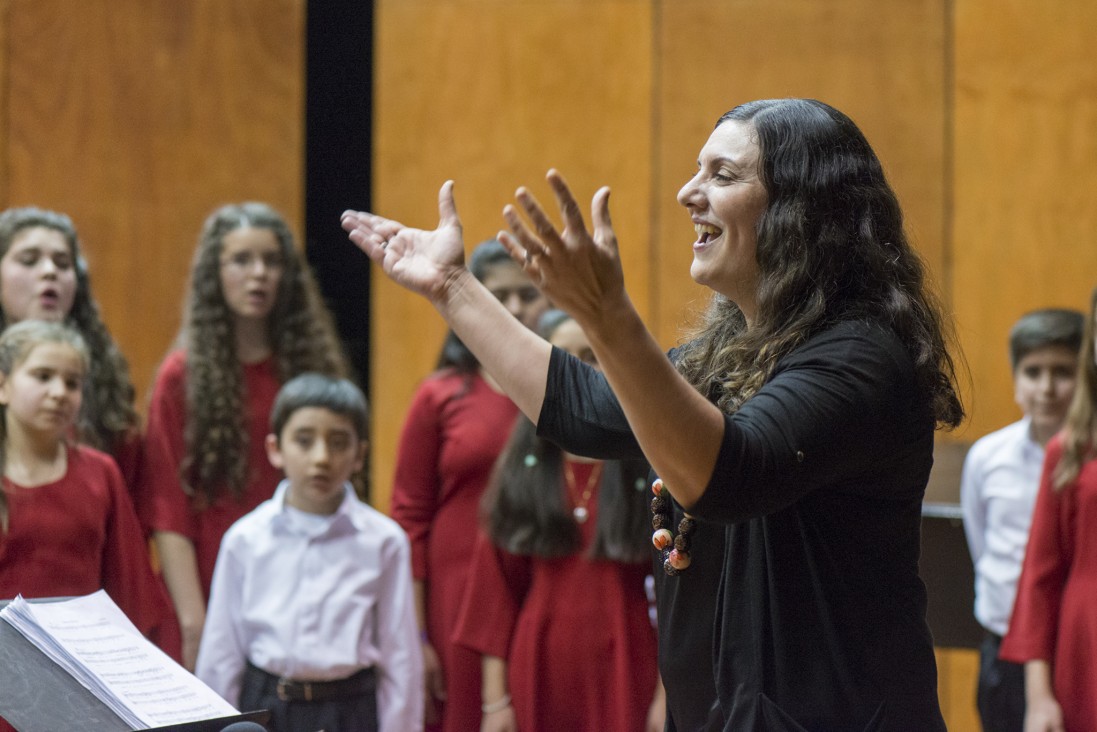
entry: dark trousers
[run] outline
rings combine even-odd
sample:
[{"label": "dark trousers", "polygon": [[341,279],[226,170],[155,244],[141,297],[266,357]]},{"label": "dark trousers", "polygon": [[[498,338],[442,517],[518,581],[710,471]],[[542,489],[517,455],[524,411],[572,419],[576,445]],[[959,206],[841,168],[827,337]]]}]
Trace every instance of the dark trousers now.
[{"label": "dark trousers", "polygon": [[1001,660],[998,655],[1002,637],[987,631],[980,648],[980,669],[977,694],[977,704],[984,732],[1022,732],[1025,708],[1024,665]]},{"label": "dark trousers", "polygon": [[373,669],[367,669],[358,673],[367,675],[369,681],[366,692],[356,696],[326,701],[286,701],[280,698],[278,692],[278,678],[248,663],[242,683],[240,706],[241,711],[270,710],[271,716],[268,726],[270,732],[378,732],[378,718],[375,674]]}]

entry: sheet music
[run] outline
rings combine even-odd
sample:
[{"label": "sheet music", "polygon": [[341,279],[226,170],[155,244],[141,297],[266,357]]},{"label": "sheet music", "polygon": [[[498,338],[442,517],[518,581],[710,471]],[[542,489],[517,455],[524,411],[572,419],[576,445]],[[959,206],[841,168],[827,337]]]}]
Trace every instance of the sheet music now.
[{"label": "sheet music", "polygon": [[202,682],[144,638],[106,593],[101,590],[90,595],[60,602],[28,603],[20,596],[0,612],[0,617],[9,622],[33,644],[60,665],[135,730],[234,715],[239,713]]}]

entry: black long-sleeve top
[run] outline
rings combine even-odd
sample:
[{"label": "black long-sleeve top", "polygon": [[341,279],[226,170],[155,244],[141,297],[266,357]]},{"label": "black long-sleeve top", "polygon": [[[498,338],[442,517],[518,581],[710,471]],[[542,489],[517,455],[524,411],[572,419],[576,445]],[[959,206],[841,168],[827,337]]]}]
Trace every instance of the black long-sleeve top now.
[{"label": "black long-sleeve top", "polygon": [[[868,732],[945,730],[937,699],[935,660],[925,614],[925,588],[917,574],[921,504],[932,461],[934,421],[905,347],[888,327],[869,322],[845,320],[814,336],[780,361],[766,385],[725,420],[723,442],[709,485],[690,513],[701,520],[694,536],[691,566],[677,577],[662,576],[658,588],[660,666],[668,696],[668,730]],[[615,397],[601,374],[554,350],[538,431],[571,452],[606,458],[637,454],[639,449]],[[708,701],[715,687],[716,708]]]}]

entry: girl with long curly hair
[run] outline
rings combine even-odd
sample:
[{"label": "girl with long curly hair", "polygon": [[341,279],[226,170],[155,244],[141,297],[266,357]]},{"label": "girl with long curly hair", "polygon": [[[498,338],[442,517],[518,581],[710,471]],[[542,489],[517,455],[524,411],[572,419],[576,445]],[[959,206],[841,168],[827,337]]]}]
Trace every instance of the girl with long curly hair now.
[{"label": "girl with long curly hair", "polygon": [[188,668],[193,668],[204,619],[211,578],[221,537],[232,523],[270,497],[281,477],[266,458],[264,446],[269,411],[280,385],[306,370],[342,377],[347,370],[331,319],[283,216],[265,203],[249,202],[218,207],[205,222],[193,260],[183,326],[175,347],[160,366],[150,400],[139,503],[140,515],[152,532],[166,584],[176,610],[182,636],[181,658]]},{"label": "girl with long curly hair", "polygon": [[62,213],[33,207],[10,208],[0,214],[0,329],[24,320],[33,319],[67,323],[79,332],[92,355],[84,381],[83,407],[74,424],[80,441],[114,456],[130,491],[134,489],[140,453],[138,418],[134,406],[135,393],[127,362],[101,318],[98,305],[92,295],[88,268],[81,251],[78,233],[70,217]]},{"label": "girl with long curly hair", "polygon": [[742,104],[720,118],[696,159],[697,170],[677,194],[691,224],[691,279],[713,291],[713,308],[697,333],[667,356],[644,325],[625,288],[606,187],[594,193],[590,230],[568,185],[556,170],[547,174],[564,224],[559,228],[526,188],[503,213],[509,230],[500,238],[537,286],[582,325],[603,371],[598,372],[512,324],[464,268],[452,181],[439,191],[439,228],[424,232],[369,213],[345,212],[342,223],[352,239],[395,281],[427,297],[543,435],[571,453],[614,459],[644,455],[659,478],[652,487],[660,668],[667,696],[667,730],[943,732],[933,646],[926,619],[926,590],[918,575],[921,505],[931,469],[935,429],[955,427],[963,418],[946,319],[932,292],[922,260],[905,235],[901,208],[874,151],[853,121],[829,105],[810,99],[769,99]]}]

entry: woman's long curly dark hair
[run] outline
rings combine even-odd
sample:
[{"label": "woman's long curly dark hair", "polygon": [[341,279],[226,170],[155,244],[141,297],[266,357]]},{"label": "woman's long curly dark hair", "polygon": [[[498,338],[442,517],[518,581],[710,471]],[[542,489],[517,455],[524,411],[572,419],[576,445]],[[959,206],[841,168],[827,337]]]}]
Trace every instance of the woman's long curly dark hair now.
[{"label": "woman's long curly dark hair", "polygon": [[[76,288],[72,307],[63,322],[78,330],[92,355],[85,378],[82,408],[76,425],[80,440],[96,448],[110,452],[133,437],[137,429],[138,419],[134,406],[135,390],[130,377],[128,364],[101,318],[99,307],[92,296],[87,264],[82,255],[77,231],[70,217],[62,213],[31,207],[9,209],[0,214],[0,258],[6,255],[17,235],[28,228],[43,227],[60,233],[67,242],[74,265]],[[0,308],[0,331],[9,324],[7,316]]]},{"label": "woman's long curly dark hair", "polygon": [[281,383],[307,370],[341,378],[349,371],[329,312],[323,303],[306,262],[295,247],[293,235],[282,216],[266,203],[247,202],[219,207],[206,219],[192,264],[189,290],[180,342],[186,351],[186,400],[185,453],[180,475],[185,490],[212,503],[225,488],[240,496],[248,480],[248,439],[242,365],[236,353],[235,319],[222,290],[220,271],[224,236],[239,228],[251,227],[271,230],[278,241],[284,265],[274,305],[268,319],[268,339]]},{"label": "woman's long curly dark hair", "polygon": [[938,427],[951,428],[959,425],[965,414],[958,394],[956,368],[948,349],[952,333],[928,284],[924,264],[905,236],[902,212],[875,153],[859,129],[846,115],[821,102],[808,99],[779,99],[748,102],[724,114],[716,123],[743,122],[754,128],[760,150],[760,174],[769,199],[757,225],[757,257],[760,276],[756,315],[749,328],[739,306],[716,294],[703,321],[678,362],[679,371],[701,392],[715,399],[724,412],[734,412],[767,381],[779,360],[816,333],[840,320],[861,318],[887,323],[910,350],[919,386],[926,396]]}]

